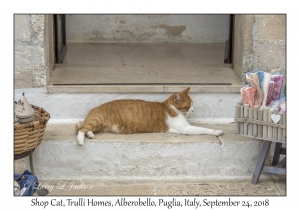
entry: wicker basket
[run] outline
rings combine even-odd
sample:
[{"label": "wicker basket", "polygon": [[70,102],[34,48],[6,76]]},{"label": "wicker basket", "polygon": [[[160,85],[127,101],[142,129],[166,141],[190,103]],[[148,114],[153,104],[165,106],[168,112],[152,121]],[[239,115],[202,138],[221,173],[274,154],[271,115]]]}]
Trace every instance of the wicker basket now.
[{"label": "wicker basket", "polygon": [[50,118],[50,114],[42,108],[32,105],[31,105],[35,112],[35,121],[30,123],[25,124],[21,124],[14,127],[14,154],[20,154],[29,151],[33,149],[40,144],[43,138],[47,123]]}]

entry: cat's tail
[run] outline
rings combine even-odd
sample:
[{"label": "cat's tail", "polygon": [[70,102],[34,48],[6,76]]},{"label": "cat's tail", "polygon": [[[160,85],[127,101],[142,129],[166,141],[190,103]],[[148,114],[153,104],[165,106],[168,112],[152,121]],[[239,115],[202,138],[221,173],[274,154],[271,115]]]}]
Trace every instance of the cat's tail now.
[{"label": "cat's tail", "polygon": [[75,125],[75,133],[77,134],[80,129],[83,128],[83,123],[84,122],[80,121]]}]

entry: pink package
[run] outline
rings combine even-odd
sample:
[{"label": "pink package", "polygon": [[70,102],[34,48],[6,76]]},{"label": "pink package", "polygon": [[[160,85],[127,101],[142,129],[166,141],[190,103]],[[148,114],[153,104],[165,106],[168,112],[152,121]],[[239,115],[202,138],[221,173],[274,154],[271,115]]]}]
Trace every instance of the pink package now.
[{"label": "pink package", "polygon": [[272,96],[272,100],[278,100],[280,97],[281,93],[284,80],[284,76],[282,75],[272,75],[271,80],[272,81],[274,81],[274,91]]},{"label": "pink package", "polygon": [[270,104],[272,100],[273,102],[273,98],[275,90],[275,83],[274,81],[270,81],[269,86],[267,97],[266,104],[267,108]]},{"label": "pink package", "polygon": [[249,104],[249,107],[252,108],[254,107],[255,101],[255,97],[256,89],[252,87],[247,87],[249,88],[244,88],[246,89],[242,90],[242,96],[243,104]]}]

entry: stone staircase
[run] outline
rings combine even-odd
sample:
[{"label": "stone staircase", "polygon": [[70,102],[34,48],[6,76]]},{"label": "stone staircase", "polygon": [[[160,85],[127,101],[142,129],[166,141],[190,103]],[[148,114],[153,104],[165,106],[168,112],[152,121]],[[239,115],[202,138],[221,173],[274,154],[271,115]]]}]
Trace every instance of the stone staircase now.
[{"label": "stone staircase", "polygon": [[[24,92],[28,102],[43,108],[50,113],[51,117],[46,129],[44,138],[33,154],[33,162],[36,175],[43,180],[66,180],[89,179],[134,180],[187,179],[204,179],[247,178],[251,179],[255,167],[262,147],[262,141],[245,137],[235,134],[235,125],[233,121],[235,104],[241,99],[239,93],[190,93],[194,103],[194,111],[188,119],[193,124],[204,127],[223,130],[225,134],[219,137],[204,135],[185,135],[158,133],[152,134],[140,134],[126,135],[107,133],[96,134],[95,140],[86,139],[84,146],[78,146],[74,129],[75,123],[84,118],[90,109],[111,100],[124,98],[139,99],[151,101],[164,101],[171,93],[130,94],[106,93],[53,93],[49,94],[45,88],[33,88],[35,89],[15,90],[16,98]],[[28,159],[25,167],[29,168]]]},{"label": "stone staircase", "polygon": [[53,124],[49,123],[47,127],[43,141],[36,149],[33,155],[33,162],[35,173],[41,180],[76,180],[80,179],[135,180],[194,179],[216,179],[241,178],[247,177],[251,178],[262,146],[262,141],[244,137],[234,134],[234,123],[224,124],[196,124],[200,126],[224,130],[225,134],[219,137],[204,135],[184,135],[159,133],[151,134],[139,134],[127,135],[107,133],[96,134],[95,140],[86,139],[85,143],[82,147],[77,145],[74,129],[75,123]]},{"label": "stone staircase", "polygon": [[[43,141],[35,150],[33,154],[33,162],[35,173],[40,180],[57,185],[62,180],[76,181],[85,180],[101,183],[105,182],[119,183],[139,181],[143,183],[154,181],[161,184],[165,180],[176,180],[179,184],[183,179],[195,183],[204,179],[209,180],[240,179],[251,180],[262,147],[263,141],[235,134],[235,127],[234,120],[236,103],[240,101],[240,89],[242,85],[231,65],[224,63],[224,54],[226,50],[224,42],[195,43],[175,42],[166,43],[153,40],[149,43],[133,42],[110,43],[110,41],[102,43],[86,43],[68,39],[68,50],[62,64],[55,64],[54,71],[46,72],[49,79],[45,88],[15,89],[15,100],[19,99],[23,92],[30,103],[43,108],[50,113],[51,117],[46,129]],[[118,99],[138,99],[150,101],[163,101],[173,93],[183,90],[187,87],[191,87],[190,95],[194,103],[194,112],[187,118],[192,124],[215,129],[222,129],[225,134],[219,137],[205,135],[153,134],[141,134],[125,135],[106,133],[97,134],[94,140],[86,139],[84,146],[78,146],[74,129],[75,123],[84,119],[89,110],[106,102]],[[25,158],[26,168],[30,169],[28,158]],[[115,193],[109,185],[110,192],[110,196]],[[219,194],[219,184],[215,187]],[[154,195],[159,190],[155,186]],[[257,191],[251,195],[259,195]],[[35,81],[40,79],[35,75]],[[99,192],[92,191],[98,196]]]}]

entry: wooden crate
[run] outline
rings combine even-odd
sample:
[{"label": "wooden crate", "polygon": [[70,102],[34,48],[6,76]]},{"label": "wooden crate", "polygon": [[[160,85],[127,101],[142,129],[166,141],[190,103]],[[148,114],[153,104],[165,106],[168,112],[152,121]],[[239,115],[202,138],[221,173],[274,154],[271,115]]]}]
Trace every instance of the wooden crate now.
[{"label": "wooden crate", "polygon": [[[260,108],[256,106],[250,109],[248,104],[242,104],[241,102],[236,105],[235,112],[236,133],[245,136],[265,140],[283,143],[286,143],[286,112],[278,114],[278,110],[276,109],[272,110],[272,111],[267,108],[260,109]],[[278,123],[273,123],[272,116],[274,120],[279,117],[281,118]]]}]

